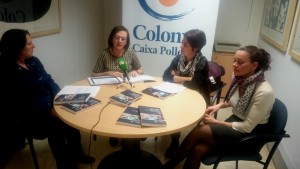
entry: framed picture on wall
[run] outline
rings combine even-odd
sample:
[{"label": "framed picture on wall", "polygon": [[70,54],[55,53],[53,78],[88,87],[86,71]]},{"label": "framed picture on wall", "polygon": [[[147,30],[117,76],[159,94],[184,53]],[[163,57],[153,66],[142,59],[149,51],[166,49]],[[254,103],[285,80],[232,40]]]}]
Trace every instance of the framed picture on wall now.
[{"label": "framed picture on wall", "polygon": [[277,48],[282,51],[286,51],[287,49],[289,38],[290,33],[293,21],[297,0],[266,0],[265,2],[262,21],[260,31],[260,36],[266,41]]},{"label": "framed picture on wall", "polygon": [[60,6],[60,0],[41,0],[43,1],[35,0],[28,0],[24,1],[16,0],[0,0],[0,37],[8,29],[16,28],[25,29],[30,32],[32,37],[35,37],[47,35],[55,33],[59,33],[61,30]]},{"label": "framed picture on wall", "polygon": [[293,31],[291,39],[292,39],[291,44],[289,51],[289,53],[293,58],[299,62],[300,62],[300,6],[299,4],[297,9],[298,13],[296,17],[294,28],[294,31]]}]

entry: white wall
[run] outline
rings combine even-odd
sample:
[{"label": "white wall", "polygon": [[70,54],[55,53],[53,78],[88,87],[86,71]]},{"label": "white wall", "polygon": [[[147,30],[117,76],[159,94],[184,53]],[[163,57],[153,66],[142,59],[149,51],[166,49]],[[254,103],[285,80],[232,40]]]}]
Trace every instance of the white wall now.
[{"label": "white wall", "polygon": [[259,38],[259,34],[260,26],[262,18],[263,12],[264,0],[252,0],[252,5],[250,15],[249,26],[247,30],[246,38],[243,44],[246,45],[253,44],[257,44],[257,42]]},{"label": "white wall", "polygon": [[215,42],[230,43],[237,43],[243,46],[251,44],[256,45],[258,39],[262,13],[263,12],[262,8],[264,4],[264,1],[260,0],[221,0],[219,7],[218,19],[215,38]]},{"label": "white wall", "polygon": [[242,45],[242,47],[245,43],[247,37],[245,36],[247,33],[249,25],[251,9],[252,7],[252,0],[243,1],[239,0],[222,0],[220,1],[217,26],[215,40],[216,42],[227,43],[238,43]]},{"label": "white wall", "polygon": [[107,40],[111,31],[114,26],[123,24],[122,23],[122,0],[104,0],[104,13],[105,17],[104,18],[103,23],[105,23],[104,28],[104,32],[105,42],[104,46],[107,47]]},{"label": "white wall", "polygon": [[[271,65],[272,69],[266,73],[266,77],[268,81],[272,84],[276,97],[283,101],[286,105],[288,110],[288,121],[286,126],[286,130],[291,136],[291,138],[283,139],[279,146],[279,150],[281,155],[284,160],[285,164],[288,169],[298,169],[300,166],[300,162],[297,157],[299,157],[300,153],[300,147],[298,146],[300,141],[300,136],[297,131],[300,126],[299,121],[300,120],[299,113],[300,107],[299,102],[297,97],[300,95],[300,91],[298,88],[300,85],[300,63],[295,61],[288,53],[289,48],[285,53],[280,51],[263,40],[259,36],[259,26],[254,29],[250,29],[254,32],[257,32],[252,36],[257,36],[257,42],[258,46],[265,49],[270,53],[272,57],[272,61]],[[256,25],[253,23],[261,23],[262,13],[264,1],[260,2],[256,1],[252,9],[256,9],[252,13],[252,18],[257,18],[252,20],[252,25]],[[285,167],[284,164],[280,164],[277,160],[273,162],[278,165],[277,168],[281,168]],[[248,34],[249,37],[252,34]],[[298,2],[298,6],[300,5]]]},{"label": "white wall", "polygon": [[300,64],[290,58],[292,57],[287,53],[283,53],[278,50],[264,41],[260,39],[259,42],[259,46],[269,51],[272,57],[272,69],[266,73],[266,78],[272,85],[275,93],[275,97],[279,98],[286,104],[288,111],[288,121],[286,126],[286,130],[291,136],[291,138],[283,139],[279,149],[286,163],[288,169],[298,169],[300,166],[300,161],[297,159],[300,155],[300,146],[299,148],[300,137],[298,129],[300,128],[299,120],[300,120],[299,114],[300,106],[299,102],[300,90],[298,89],[300,85],[300,77],[299,79],[300,71]]},{"label": "white wall", "polygon": [[60,86],[67,85],[84,78],[90,75],[94,66],[101,49],[103,48],[104,38],[104,24],[103,20],[104,16],[104,11],[100,8],[103,8],[103,1],[94,0],[90,0],[87,2],[84,0],[61,0],[61,8],[62,30],[60,33],[36,38],[32,39],[36,46],[34,54],[42,60],[46,69]]},{"label": "white wall", "polygon": [[[291,138],[287,139],[283,139],[279,149],[286,163],[288,169],[296,169],[300,168],[300,162],[298,158],[300,155],[300,148],[299,144],[300,140],[299,130],[300,126],[299,119],[300,121],[300,106],[299,102],[300,90],[298,89],[300,85],[300,63],[292,59],[288,52],[282,52],[272,46],[260,38],[257,44],[261,47],[269,51],[272,57],[272,67],[271,71],[267,72],[266,77],[271,83],[273,87],[276,97],[280,99],[286,104],[288,111],[288,120],[286,128],[287,133],[291,134]],[[298,2],[298,7],[300,4]]]}]

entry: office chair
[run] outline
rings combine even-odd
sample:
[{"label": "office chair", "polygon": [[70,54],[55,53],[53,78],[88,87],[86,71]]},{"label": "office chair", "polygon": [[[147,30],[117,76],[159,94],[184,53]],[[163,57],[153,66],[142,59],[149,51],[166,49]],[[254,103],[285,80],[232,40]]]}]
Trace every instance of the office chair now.
[{"label": "office chair", "polygon": [[35,136],[31,134],[27,133],[26,136],[27,142],[28,140],[28,145],[29,145],[32,157],[32,158],[34,165],[35,169],[39,169],[39,166],[35,150],[33,142],[33,139],[39,140],[43,140],[47,138],[47,136],[45,135],[35,135]]},{"label": "office chair", "polygon": [[[210,102],[210,106],[217,104],[220,102],[222,90],[223,88],[223,87],[227,84],[222,81],[219,81],[216,85],[216,86],[211,93],[213,93],[213,95],[211,95]],[[217,111],[214,115],[214,118],[217,118]]]},{"label": "office chair", "polygon": [[30,149],[32,157],[34,163],[35,169],[39,169],[39,166],[38,161],[36,155],[36,154],[33,143],[33,138],[29,136],[28,135],[27,139]]},{"label": "office chair", "polygon": [[[269,118],[269,122],[267,124],[267,129],[263,131],[257,128],[251,133],[255,134],[242,139],[238,145],[235,145],[235,149],[228,150],[224,150],[216,151],[205,157],[201,162],[206,165],[214,165],[212,169],[216,169],[220,162],[231,161],[236,161],[236,169],[238,169],[238,160],[249,161],[254,161],[259,163],[263,165],[263,169],[267,169],[275,151],[283,138],[289,138],[290,136],[284,129],[287,121],[288,113],[285,105],[283,102],[276,98]],[[264,162],[260,153],[263,146],[269,142],[273,143],[270,150],[266,160]]]}]

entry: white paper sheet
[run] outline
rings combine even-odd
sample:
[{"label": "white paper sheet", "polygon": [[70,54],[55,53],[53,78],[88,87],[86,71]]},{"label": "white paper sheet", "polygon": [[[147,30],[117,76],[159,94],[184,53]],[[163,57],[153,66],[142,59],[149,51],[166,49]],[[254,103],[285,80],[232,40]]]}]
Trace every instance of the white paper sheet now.
[{"label": "white paper sheet", "polygon": [[82,93],[91,93],[91,95],[89,96],[95,97],[100,89],[100,86],[79,86],[67,85],[63,87],[57,95],[63,94],[67,94]]},{"label": "white paper sheet", "polygon": [[184,85],[174,83],[166,82],[162,84],[157,86],[153,86],[153,88],[158,89],[165,92],[172,93],[178,93],[184,90],[187,87],[182,86]]}]

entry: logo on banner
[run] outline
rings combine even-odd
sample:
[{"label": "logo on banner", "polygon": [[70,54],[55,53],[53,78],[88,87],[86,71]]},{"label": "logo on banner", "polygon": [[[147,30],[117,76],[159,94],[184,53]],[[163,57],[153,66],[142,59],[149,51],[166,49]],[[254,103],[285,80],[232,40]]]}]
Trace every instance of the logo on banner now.
[{"label": "logo on banner", "polygon": [[[146,0],[139,0],[139,2],[144,11],[148,14],[154,18],[164,21],[169,21],[182,19],[185,16],[194,10],[194,8],[190,9],[185,9],[184,10],[185,6],[181,6],[181,11],[183,7],[183,11],[178,12],[174,13],[174,11],[179,11],[177,10],[168,10],[167,12],[172,11],[172,14],[164,14],[156,9],[154,9],[147,4]],[[159,4],[155,4],[155,6],[168,7],[170,8],[174,7],[178,0],[159,0]],[[156,1],[151,0],[151,3],[155,3]],[[165,13],[165,10],[164,11]]]}]

